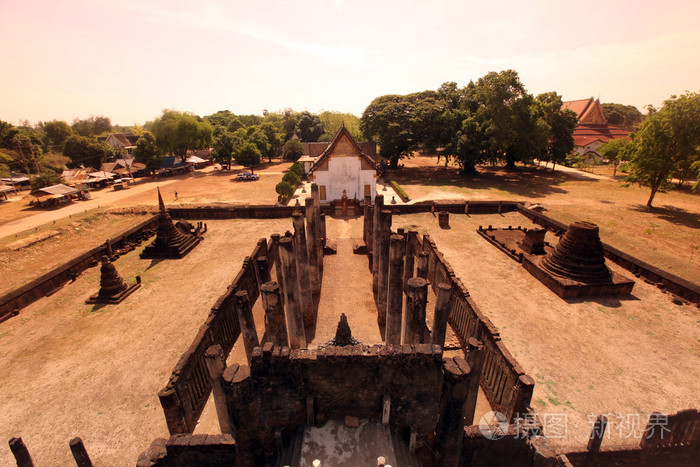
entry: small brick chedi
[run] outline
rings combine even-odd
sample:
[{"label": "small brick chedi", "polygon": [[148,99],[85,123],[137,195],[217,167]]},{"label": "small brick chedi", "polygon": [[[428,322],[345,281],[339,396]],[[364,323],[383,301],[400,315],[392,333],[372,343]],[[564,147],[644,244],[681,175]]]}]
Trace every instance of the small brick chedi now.
[{"label": "small brick chedi", "polygon": [[114,265],[109,260],[108,256],[102,256],[101,263],[101,270],[100,289],[98,293],[91,296],[86,302],[88,304],[117,304],[121,302],[128,296],[141,286],[140,276],[137,276],[136,283],[129,286],[122,278],[117,271]]},{"label": "small brick chedi", "polygon": [[202,239],[202,231],[200,226],[194,229],[190,228],[178,228],[173,222],[165,207],[160,191],[158,190],[159,213],[156,240],[144,249],[140,256],[143,259],[154,259],[158,258],[167,259],[175,259],[182,258],[193,249]]},{"label": "small brick chedi", "polygon": [[624,294],[631,293],[634,282],[609,270],[605,263],[604,251],[599,235],[599,229],[597,225],[587,222],[580,221],[571,224],[557,246],[545,256],[539,258],[528,256],[523,258],[523,267],[531,273],[561,297],[566,298],[582,296]]}]

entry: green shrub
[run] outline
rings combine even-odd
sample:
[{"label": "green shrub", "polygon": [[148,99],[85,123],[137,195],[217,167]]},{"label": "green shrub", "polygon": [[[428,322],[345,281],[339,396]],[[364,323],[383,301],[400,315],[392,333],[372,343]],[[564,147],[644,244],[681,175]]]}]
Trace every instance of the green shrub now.
[{"label": "green shrub", "polygon": [[300,181],[300,177],[296,174],[295,173],[290,171],[283,176],[282,181],[285,182],[294,187],[296,187]]},{"label": "green shrub", "polygon": [[397,182],[392,180],[391,183],[392,186],[402,199],[405,202],[409,200],[410,199],[408,195],[405,191]]},{"label": "green shrub", "polygon": [[290,168],[290,172],[294,173],[300,178],[304,175],[305,171],[304,172],[304,167],[301,163],[297,162],[294,162]]},{"label": "green shrub", "polygon": [[293,194],[295,190],[294,186],[293,186],[288,183],[284,181],[282,181],[276,185],[275,190],[278,194],[286,198],[286,199],[290,198]]},{"label": "green shrub", "polygon": [[282,150],[284,159],[286,160],[295,161],[304,154],[303,144],[297,139],[289,139],[284,145]]}]

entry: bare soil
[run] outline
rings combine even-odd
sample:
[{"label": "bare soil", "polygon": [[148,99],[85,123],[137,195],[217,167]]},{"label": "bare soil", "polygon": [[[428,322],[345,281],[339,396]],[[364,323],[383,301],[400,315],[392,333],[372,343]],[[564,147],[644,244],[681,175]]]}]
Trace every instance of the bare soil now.
[{"label": "bare soil", "polygon": [[[524,369],[536,382],[532,405],[543,421],[551,443],[564,447],[585,447],[596,414],[609,414],[610,423],[605,444],[638,443],[641,433],[631,436],[631,425],[638,419],[643,431],[650,412],[672,413],[684,409],[697,407],[700,403],[697,381],[700,376],[700,314],[698,307],[673,305],[670,296],[637,279],[631,297],[592,298],[584,300],[562,300],[514,261],[475,233],[479,225],[534,227],[526,218],[514,212],[502,215],[450,215],[450,229],[439,229],[437,218],[430,214],[398,216],[394,220],[393,227],[415,228],[422,233],[429,233],[461,279],[480,308],[500,330],[503,341]],[[567,431],[562,437],[555,420],[565,420]],[[632,278],[628,271],[607,262],[613,270]],[[557,243],[552,236],[548,241]]]}]

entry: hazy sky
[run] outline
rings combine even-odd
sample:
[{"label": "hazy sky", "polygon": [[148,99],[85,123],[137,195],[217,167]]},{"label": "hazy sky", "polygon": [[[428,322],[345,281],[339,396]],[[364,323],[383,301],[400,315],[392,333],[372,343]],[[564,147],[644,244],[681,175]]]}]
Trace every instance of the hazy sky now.
[{"label": "hazy sky", "polygon": [[377,0],[274,1],[82,0],[0,0],[0,119],[11,122],[82,118],[91,115],[106,115],[116,124],[142,123],[158,116],[163,108],[187,110],[203,116],[226,108],[235,113],[261,113],[263,109],[334,110],[360,114],[373,98],[386,94],[436,89],[445,81],[455,81],[461,86],[491,71],[514,68],[531,94],[554,90],[568,100],[599,96],[602,102],[617,102],[642,107],[649,103],[657,105],[672,94],[700,90],[700,0],[631,1],[625,0],[586,1],[546,0],[385,1]]}]

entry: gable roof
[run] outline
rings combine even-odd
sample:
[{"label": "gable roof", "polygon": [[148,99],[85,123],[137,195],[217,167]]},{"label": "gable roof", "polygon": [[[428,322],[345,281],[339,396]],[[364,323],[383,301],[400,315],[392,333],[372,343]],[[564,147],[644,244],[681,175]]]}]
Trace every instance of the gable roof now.
[{"label": "gable roof", "polygon": [[597,140],[598,140],[604,143],[613,139],[624,138],[628,138],[630,132],[619,127],[612,125],[580,124],[575,129],[573,135],[575,146],[585,146]]},{"label": "gable roof", "polygon": [[[562,106],[562,110],[568,109],[573,111],[576,113],[580,123],[603,124],[607,123],[607,120],[602,109],[599,99],[595,99],[591,98],[563,102]],[[603,121],[594,121],[596,120],[600,120],[602,117]],[[600,118],[596,119],[598,115]]]},{"label": "gable roof", "polygon": [[139,137],[130,132],[124,133],[113,133],[107,136],[105,140],[107,141],[111,138],[117,142],[118,142],[120,146],[125,147],[134,147]]},{"label": "gable roof", "polygon": [[313,172],[318,167],[329,157],[330,157],[338,143],[343,137],[347,138],[353,148],[356,152],[358,156],[362,158],[366,161],[377,171],[377,164],[370,156],[366,154],[354,139],[344,125],[342,125],[331,142],[321,154],[316,159],[309,172]]}]

